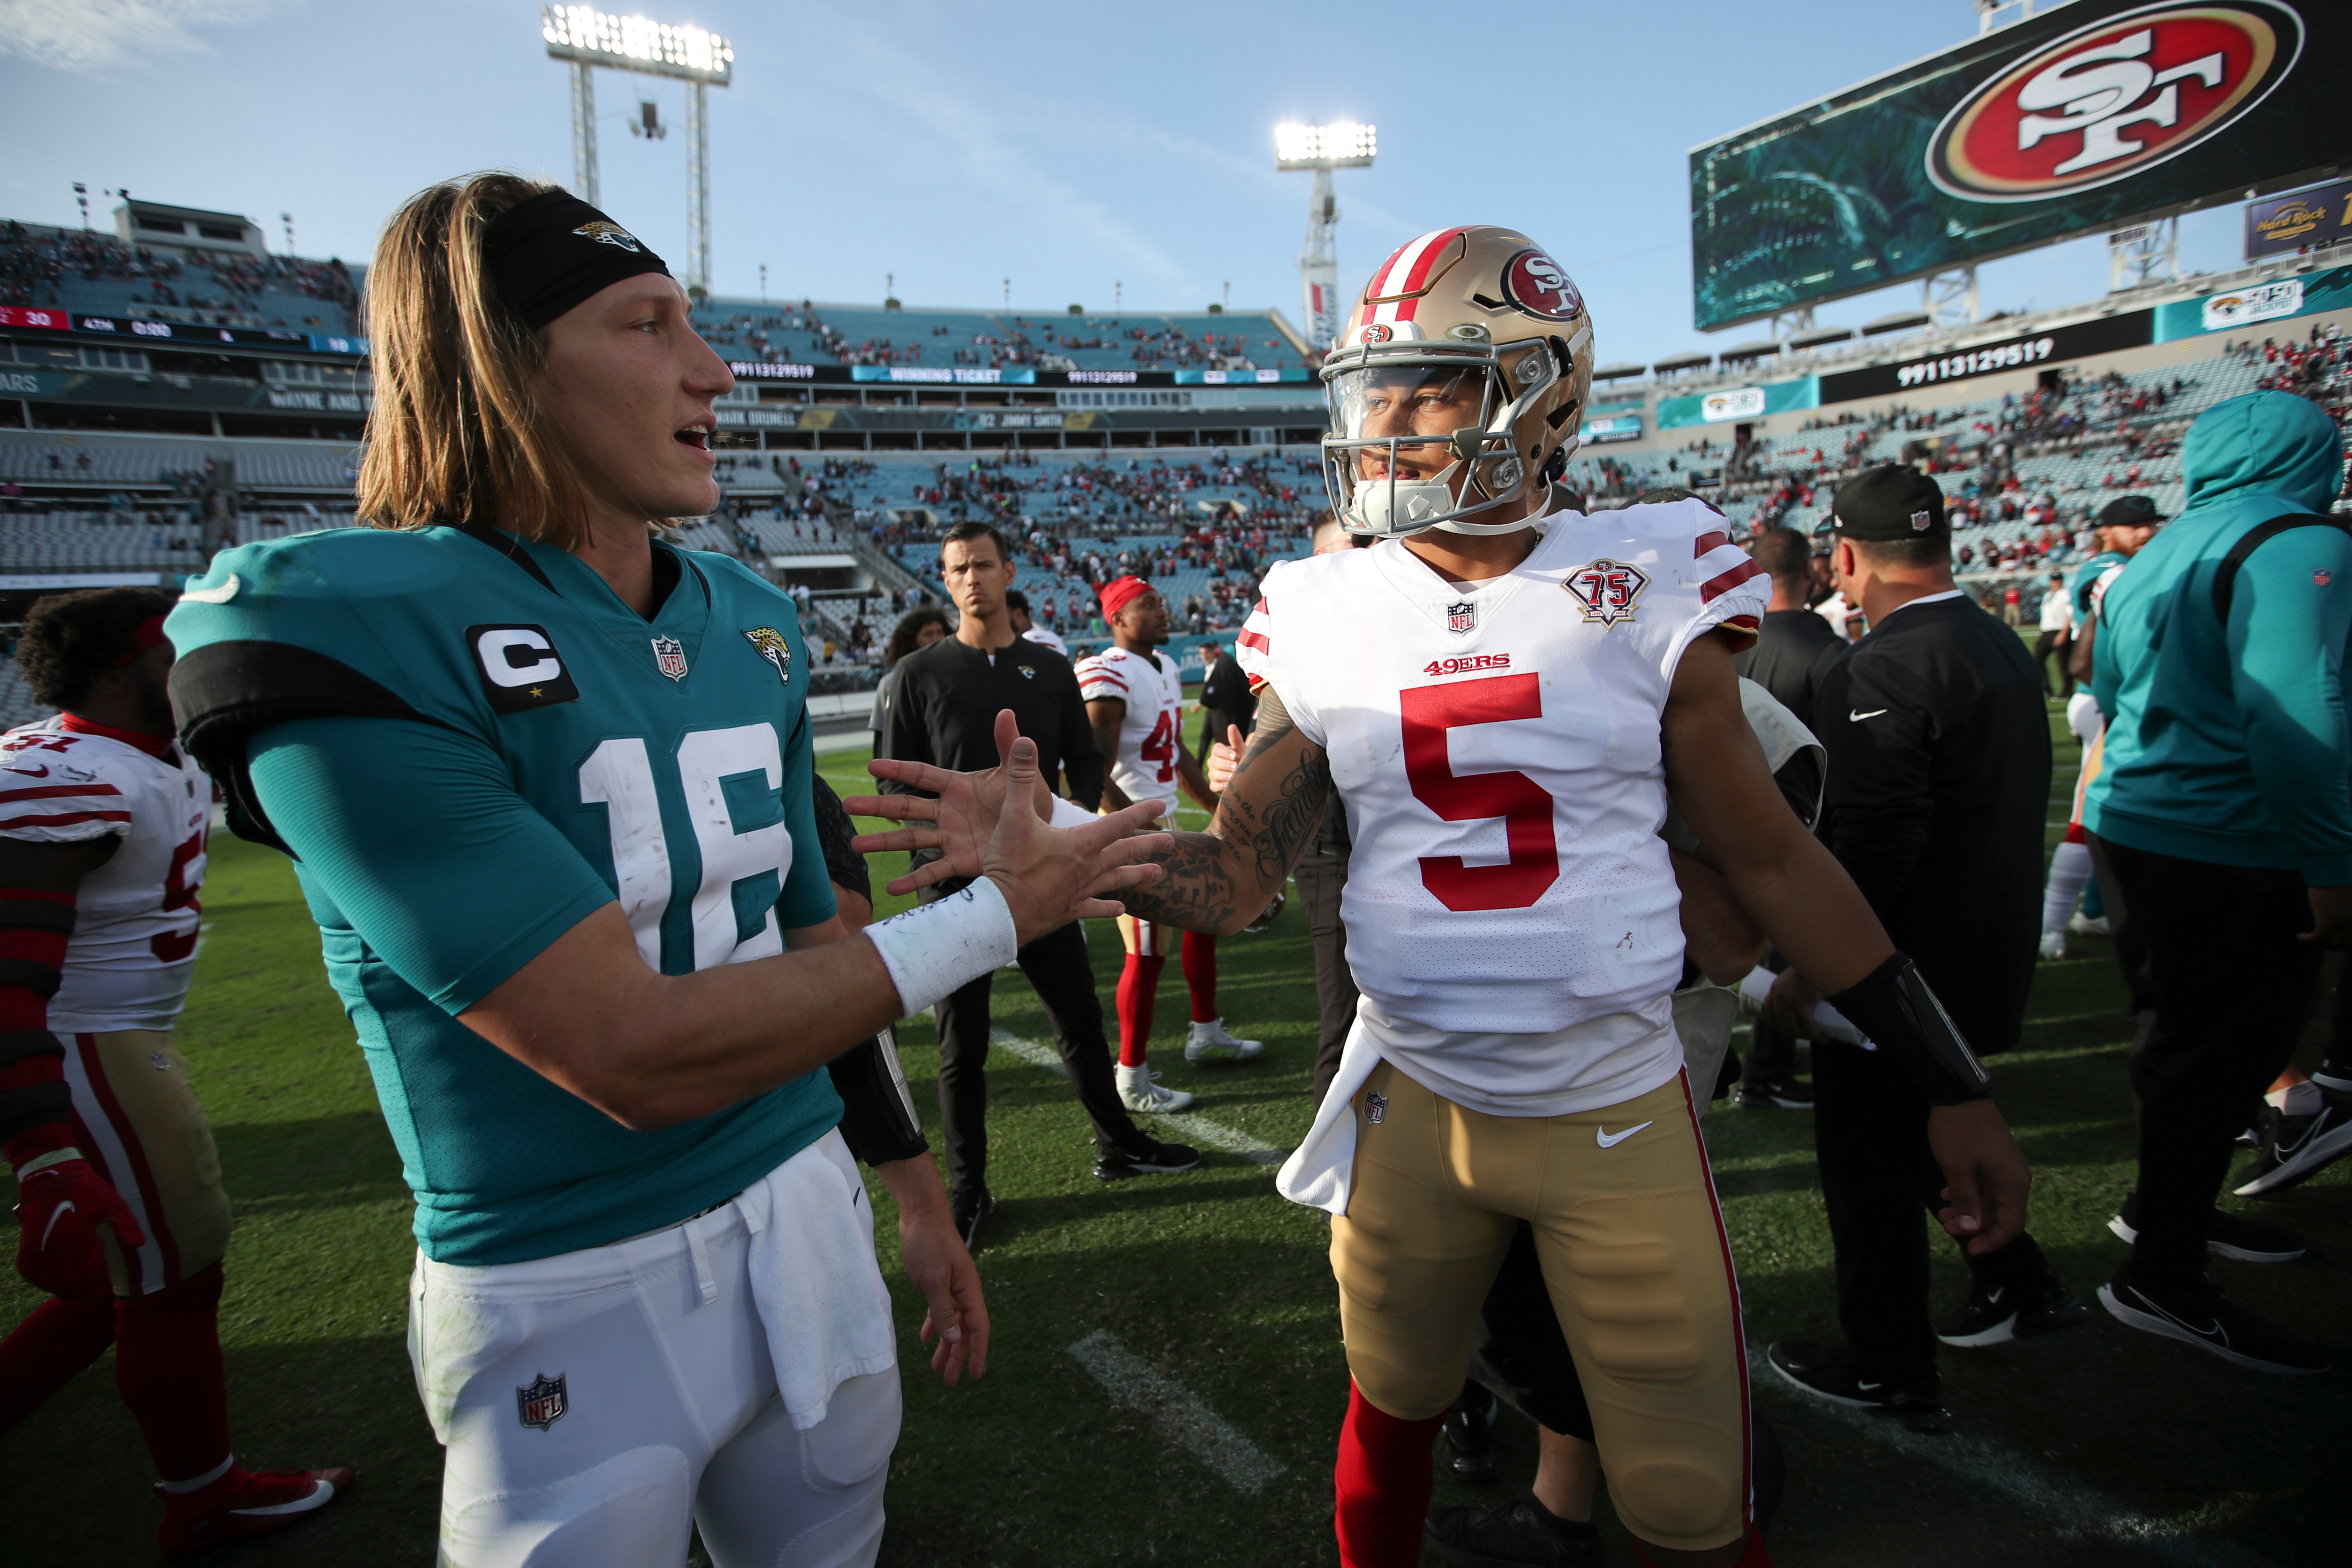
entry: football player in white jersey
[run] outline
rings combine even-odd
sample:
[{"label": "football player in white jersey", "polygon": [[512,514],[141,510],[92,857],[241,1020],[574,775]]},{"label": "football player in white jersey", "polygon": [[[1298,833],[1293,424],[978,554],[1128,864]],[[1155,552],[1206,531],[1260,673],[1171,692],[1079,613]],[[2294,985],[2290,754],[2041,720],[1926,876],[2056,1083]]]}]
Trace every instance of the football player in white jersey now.
[{"label": "football player in white jersey", "polygon": [[[1102,803],[1106,812],[1134,803],[1159,802],[1161,820],[1174,826],[1179,785],[1213,815],[1217,804],[1197,761],[1182,742],[1182,686],[1178,665],[1159,649],[1168,641],[1170,615],[1163,595],[1131,574],[1102,587],[1098,597],[1113,646],[1078,661],[1076,669],[1100,750],[1111,761]],[[1121,1034],[1118,1079],[1121,1100],[1131,1111],[1175,1112],[1194,1104],[1195,1096],[1158,1084],[1148,1064],[1148,1048],[1167,938],[1153,922],[1123,914],[1118,921],[1127,955],[1115,996]],[[1234,1037],[1225,1028],[1217,1003],[1215,935],[1188,931],[1182,936],[1182,969],[1192,1004],[1185,1055],[1188,1062],[1247,1060],[1261,1054],[1262,1043]]]},{"label": "football player in white jersey", "polygon": [[[1950,1194],[1944,1225],[1986,1252],[2021,1228],[2029,1175],[1977,1061],[1841,868],[1787,808],[1744,718],[1731,662],[1765,606],[1759,570],[1696,500],[1580,516],[1546,483],[1575,444],[1593,365],[1591,318],[1564,270],[1525,235],[1482,226],[1422,235],[1379,267],[1322,372],[1331,396],[1325,465],[1337,512],[1380,544],[1276,566],[1239,641],[1261,693],[1256,729],[1207,834],[1177,834],[1162,881],[1120,895],[1130,914],[1194,930],[1239,931],[1279,886],[1335,791],[1354,839],[1343,913],[1362,1002],[1343,1062],[1307,1140],[1278,1177],[1285,1194],[1333,1214],[1331,1252],[1353,1384],[1337,1462],[1337,1536],[1349,1568],[1400,1568],[1419,1562],[1434,1436],[1461,1389],[1476,1312],[1518,1221],[1526,1219],[1588,1395],[1615,1508],[1654,1564],[1767,1564],[1752,1523],[1748,1410],[1737,1286],[1672,1016],[1685,951],[1663,821],[1671,804],[1769,940],[1920,1082]],[[971,874],[993,803],[985,780],[926,773],[907,781],[942,795],[882,813],[919,826],[861,840],[866,849],[942,846],[946,858],[908,880]]]},{"label": "football player in white jersey", "polygon": [[1005,605],[1016,634],[1024,638],[1068,658],[1067,644],[1055,632],[1035,623],[1025,594],[1017,589],[1008,589],[1004,596]]},{"label": "football player in white jersey", "polygon": [[43,598],[29,613],[17,655],[37,699],[65,711],[0,735],[0,1142],[18,1180],[19,1272],[51,1296],[0,1344],[0,1432],[5,1432],[113,1345],[119,1394],[141,1426],[165,1503],[158,1545],[173,1558],[299,1522],[351,1485],[351,1469],[246,1472],[230,1455],[217,1315],[230,1215],[209,1129],[171,1034],[194,969],[212,782],[174,742],[166,685],[173,653],[161,628],[173,600],[154,588],[114,587]]}]

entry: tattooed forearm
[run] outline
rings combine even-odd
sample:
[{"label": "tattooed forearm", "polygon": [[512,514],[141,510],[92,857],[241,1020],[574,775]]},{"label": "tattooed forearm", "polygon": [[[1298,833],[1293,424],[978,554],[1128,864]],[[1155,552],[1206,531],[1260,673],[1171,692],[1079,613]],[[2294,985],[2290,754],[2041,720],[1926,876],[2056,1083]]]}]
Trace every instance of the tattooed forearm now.
[{"label": "tattooed forearm", "polygon": [[[1208,834],[1177,833],[1171,852],[1160,861],[1166,875],[1160,882],[1123,890],[1118,896],[1130,916],[1186,929],[1214,932],[1224,929],[1242,910],[1244,902],[1233,863],[1234,848]],[[1263,897],[1249,911],[1264,907]]]},{"label": "tattooed forearm", "polygon": [[[1278,692],[1270,686],[1261,691],[1255,730],[1226,790],[1212,831],[1244,849],[1268,898],[1278,890],[1318,826],[1332,785],[1327,754],[1300,735]],[[1269,770],[1277,770],[1271,789],[1265,787]],[[1247,777],[1254,765],[1259,770],[1256,779]]]}]

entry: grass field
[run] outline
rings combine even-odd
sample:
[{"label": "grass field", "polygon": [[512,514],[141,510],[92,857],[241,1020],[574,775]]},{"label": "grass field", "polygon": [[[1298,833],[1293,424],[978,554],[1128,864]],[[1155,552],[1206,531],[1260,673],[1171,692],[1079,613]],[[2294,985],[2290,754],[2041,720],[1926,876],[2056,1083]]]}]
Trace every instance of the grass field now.
[{"label": "grass field", "polygon": [[[883,1248],[898,1308],[908,1395],[882,1562],[895,1565],[1330,1564],[1329,1463],[1348,1390],[1320,1217],[1275,1195],[1270,1165],[1217,1151],[1196,1173],[1107,1185],[1092,1181],[1087,1124],[1063,1080],[1001,1046],[991,1065],[992,1184],[1002,1204],[980,1258],[996,1331],[987,1379],[950,1391],[928,1379],[913,1333],[921,1310]],[[440,1457],[417,1406],[403,1345],[411,1207],[361,1058],[320,970],[316,936],[282,858],[220,836],[205,896],[209,934],[180,1036],[212,1118],[238,1217],[222,1321],[237,1454],[248,1465],[356,1464],[362,1489],[311,1524],[218,1556],[224,1563],[425,1564],[433,1559]],[[1828,1414],[1761,1376],[1756,1393],[1788,1448],[1790,1489],[1771,1544],[1783,1565],[2223,1563],[2344,1563],[2341,1504],[2326,1478],[2345,1470],[2347,1377],[2266,1378],[2123,1329],[2096,1310],[2087,1330],[1988,1352],[1945,1352],[1946,1389],[1962,1432],[1932,1439]],[[2105,1226],[2131,1181],[2131,1124],[2119,984],[2103,942],[2040,971],[2024,1048],[1998,1062],[2001,1102],[2036,1168],[2032,1231],[2085,1300],[2125,1254]],[[0,1563],[81,1565],[150,1562],[156,1509],[137,1431],[113,1396],[110,1357],[5,1438],[0,1478]],[[1751,1341],[1835,1335],[1829,1255],[1805,1114],[1716,1110],[1705,1121],[1742,1277]],[[1233,1026],[1268,1043],[1261,1064],[1197,1071],[1181,1061],[1181,980],[1170,973],[1160,1004],[1162,1078],[1202,1095],[1200,1112],[1234,1132],[1286,1149],[1306,1131],[1315,1006],[1305,924],[1295,910],[1268,931],[1222,944],[1223,1006]],[[2313,1258],[2285,1268],[2214,1264],[2224,1289],[2351,1354],[2352,1160],[2254,1210],[2307,1233]],[[1103,1332],[1237,1433],[1274,1470],[1247,1494],[1096,1381],[1070,1347]],[[1045,1040],[1045,1019],[1017,973],[997,983],[999,1038]],[[918,1102],[930,1116],[936,1058],[927,1021],[901,1033]],[[1533,1469],[1533,1430],[1507,1416],[1505,1480],[1521,1486]],[[11,1271],[0,1279],[0,1325],[17,1321],[37,1299]],[[1934,1258],[1938,1304],[1964,1292],[1964,1270],[1941,1246]],[[1090,933],[1106,1001],[1120,948],[1107,923]],[[843,794],[860,787],[863,752],[823,758]],[[2075,754],[2054,714],[2059,824]],[[1603,1505],[1612,1563],[1636,1561]],[[1441,1500],[1495,1496],[1440,1479]]]}]

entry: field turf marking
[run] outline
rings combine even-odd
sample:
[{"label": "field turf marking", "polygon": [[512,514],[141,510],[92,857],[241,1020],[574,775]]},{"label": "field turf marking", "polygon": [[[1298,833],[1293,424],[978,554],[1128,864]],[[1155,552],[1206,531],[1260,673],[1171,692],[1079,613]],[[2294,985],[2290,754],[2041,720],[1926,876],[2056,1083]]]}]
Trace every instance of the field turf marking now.
[{"label": "field turf marking", "polygon": [[1098,1331],[1067,1347],[1067,1352],[1105,1388],[1115,1403],[1144,1415],[1162,1435],[1189,1452],[1244,1496],[1256,1494],[1270,1480],[1283,1473],[1283,1467],[1177,1384],[1160,1374],[1107,1331]]},{"label": "field turf marking", "polygon": [[[1290,1152],[1195,1112],[1181,1112],[1158,1116],[1154,1119],[1189,1138],[1237,1155],[1251,1163],[1278,1164],[1287,1158]],[[1058,1053],[1052,1047],[999,1032],[992,1032],[991,1047],[1000,1047],[1031,1064],[1061,1074],[1066,1073]]]},{"label": "field turf marking", "polygon": [[[2056,1478],[2026,1456],[1996,1441],[1963,1434],[1921,1435],[1871,1412],[1789,1393],[1790,1400],[1808,1411],[1831,1415],[1913,1458],[1941,1468],[1966,1481],[1997,1492],[2058,1522],[2073,1534],[2143,1546],[2156,1561],[2186,1568],[2278,1568],[2273,1560],[2254,1549],[2231,1542],[2196,1537],[2179,1526],[2145,1515],[2075,1479]],[[1789,1392],[1752,1344],[1748,1351],[1752,1387]]]}]

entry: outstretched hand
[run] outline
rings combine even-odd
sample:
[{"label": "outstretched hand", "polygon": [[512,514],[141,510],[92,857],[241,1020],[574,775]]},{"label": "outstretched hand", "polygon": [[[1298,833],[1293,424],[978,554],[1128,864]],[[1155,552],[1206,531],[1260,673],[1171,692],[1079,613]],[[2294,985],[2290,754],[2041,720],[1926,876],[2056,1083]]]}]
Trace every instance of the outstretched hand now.
[{"label": "outstretched hand", "polygon": [[887,885],[898,896],[952,878],[989,877],[999,885],[1024,943],[1075,919],[1117,915],[1122,906],[1103,896],[1156,879],[1162,874],[1155,860],[1173,847],[1167,834],[1139,834],[1158,814],[1157,803],[1135,805],[1066,831],[1048,826],[1054,799],[1039,772],[1035,744],[1022,735],[1009,709],[997,715],[996,738],[1003,763],[995,769],[964,773],[905,761],[877,759],[867,765],[874,774],[936,795],[853,796],[843,803],[853,815],[886,817],[909,826],[855,838],[852,846],[860,852],[939,849],[940,857]]},{"label": "outstretched hand", "polygon": [[2024,1230],[2032,1172],[1993,1101],[1988,1098],[1930,1110],[1927,1131],[1931,1150],[1947,1179],[1938,1219],[1949,1236],[1967,1239],[1967,1250],[1973,1255],[1990,1253],[2008,1244]]}]

